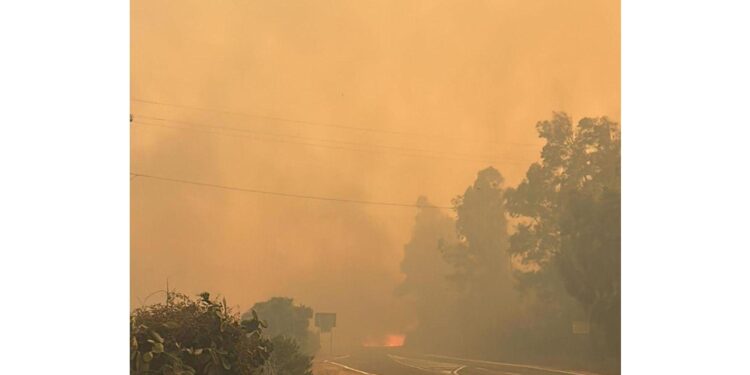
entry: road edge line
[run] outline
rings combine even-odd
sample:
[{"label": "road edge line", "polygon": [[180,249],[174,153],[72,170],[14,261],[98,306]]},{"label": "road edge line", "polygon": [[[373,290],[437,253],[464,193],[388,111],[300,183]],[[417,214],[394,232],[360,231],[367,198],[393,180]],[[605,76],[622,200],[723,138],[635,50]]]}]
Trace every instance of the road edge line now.
[{"label": "road edge line", "polygon": [[484,360],[463,358],[457,357],[448,356],[431,354],[425,354],[427,356],[446,359],[459,360],[471,362],[500,365],[523,368],[559,373],[569,375],[595,375],[597,374],[579,372],[564,370],[559,370],[557,369],[539,366],[523,364],[516,364],[504,362],[500,362]]},{"label": "road edge line", "polygon": [[376,375],[371,373],[370,373],[357,369],[350,367],[340,363],[334,362],[329,360],[325,360],[322,362],[326,363],[333,364],[333,365],[341,367],[347,370],[356,372],[365,375]]}]

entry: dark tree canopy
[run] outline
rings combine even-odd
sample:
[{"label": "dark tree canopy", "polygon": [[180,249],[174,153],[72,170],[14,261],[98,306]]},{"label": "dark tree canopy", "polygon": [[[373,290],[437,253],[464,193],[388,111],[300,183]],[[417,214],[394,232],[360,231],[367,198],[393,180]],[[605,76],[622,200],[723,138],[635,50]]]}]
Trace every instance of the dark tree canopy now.
[{"label": "dark tree canopy", "polygon": [[461,318],[457,323],[461,328],[457,339],[459,348],[464,351],[489,354],[493,349],[501,345],[510,326],[509,322],[517,311],[518,307],[512,286],[511,265],[508,250],[507,220],[505,206],[505,191],[503,185],[504,179],[496,169],[489,167],[479,172],[475,181],[464,193],[453,200],[456,213],[456,230],[458,237],[456,244],[444,244],[441,248],[444,258],[453,268],[449,278],[461,293],[457,305]]},{"label": "dark tree canopy", "polygon": [[532,289],[547,295],[554,295],[557,285],[562,284],[567,292],[582,305],[589,317],[614,349],[619,342],[620,260],[620,131],[618,125],[605,118],[585,118],[580,120],[575,130],[568,115],[557,113],[552,120],[538,123],[537,127],[540,137],[546,140],[540,162],[532,164],[523,180],[516,189],[509,189],[507,202],[510,214],[520,220],[510,241],[510,252],[513,257],[528,267],[526,272],[515,273],[523,289]]},{"label": "dark tree canopy", "polygon": [[396,294],[414,302],[419,325],[408,333],[406,345],[430,351],[445,351],[455,341],[456,333],[460,328],[455,308],[457,294],[447,277],[452,272],[452,268],[443,258],[439,248],[441,243],[445,246],[454,245],[457,240],[454,220],[442,210],[430,207],[428,199],[422,196],[417,201],[418,210],[409,242],[404,247],[404,257],[401,264],[401,270],[405,277],[403,281],[396,289]]},{"label": "dark tree canopy", "polygon": [[428,207],[430,204],[426,197],[420,197],[417,202],[419,208],[412,231],[411,239],[404,247],[404,257],[401,263],[401,270],[405,277],[404,281],[398,286],[397,291],[398,295],[411,295],[417,298],[428,298],[429,293],[436,293],[436,286],[446,287],[445,278],[451,269],[442,257],[439,248],[440,244],[454,244],[456,240],[455,221],[439,209]]},{"label": "dark tree canopy", "polygon": [[318,334],[310,330],[310,322],[313,316],[313,310],[309,307],[302,305],[295,305],[293,298],[278,297],[274,297],[266,301],[256,303],[251,310],[245,313],[243,317],[250,316],[252,310],[255,310],[260,318],[268,322],[268,329],[264,332],[271,338],[282,335],[289,338],[296,340],[303,352],[310,354],[314,354],[320,347]]},{"label": "dark tree canopy", "polygon": [[469,186],[463,195],[456,197],[453,201],[457,216],[456,225],[459,241],[456,245],[443,247],[445,259],[455,267],[455,273],[451,277],[464,287],[473,288],[480,288],[484,285],[502,283],[507,282],[510,269],[510,263],[507,251],[507,223],[502,175],[496,169],[489,167],[479,172],[473,185]]}]

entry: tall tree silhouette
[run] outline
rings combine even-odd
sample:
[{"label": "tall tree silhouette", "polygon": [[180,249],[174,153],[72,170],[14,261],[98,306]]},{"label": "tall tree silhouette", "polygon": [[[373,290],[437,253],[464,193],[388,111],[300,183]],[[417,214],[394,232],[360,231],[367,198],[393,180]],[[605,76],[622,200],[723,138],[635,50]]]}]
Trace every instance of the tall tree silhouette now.
[{"label": "tall tree silhouette", "polygon": [[524,270],[514,273],[522,289],[534,289],[542,295],[554,295],[562,284],[566,292],[580,303],[594,328],[594,339],[605,340],[611,350],[619,353],[620,323],[620,134],[619,125],[605,118],[583,118],[574,130],[570,117],[562,113],[556,113],[552,120],[539,122],[536,126],[540,136],[546,140],[540,162],[532,164],[518,187],[507,191],[507,202],[510,214],[520,220],[510,240],[510,254],[523,265]]},{"label": "tall tree silhouette", "polygon": [[418,321],[416,327],[408,333],[406,345],[428,351],[441,351],[450,350],[456,334],[460,328],[458,324],[459,317],[456,311],[458,294],[452,287],[447,277],[453,268],[443,259],[439,250],[439,244],[456,244],[455,221],[441,210],[432,207],[426,197],[419,197],[417,204],[419,209],[415,219],[410,241],[404,247],[404,257],[401,264],[401,270],[405,277],[403,281],[396,289],[396,294],[413,301]]},{"label": "tall tree silhouette", "polygon": [[505,206],[504,180],[500,172],[490,167],[478,172],[477,177],[473,184],[467,188],[463,195],[456,197],[453,201],[457,217],[456,221],[457,243],[440,247],[445,259],[454,269],[449,277],[462,293],[460,297],[463,318],[461,322],[462,328],[460,341],[465,350],[477,353],[481,353],[502,344],[509,328],[509,320],[518,307],[518,301],[512,287],[511,266],[508,250],[507,220]]}]

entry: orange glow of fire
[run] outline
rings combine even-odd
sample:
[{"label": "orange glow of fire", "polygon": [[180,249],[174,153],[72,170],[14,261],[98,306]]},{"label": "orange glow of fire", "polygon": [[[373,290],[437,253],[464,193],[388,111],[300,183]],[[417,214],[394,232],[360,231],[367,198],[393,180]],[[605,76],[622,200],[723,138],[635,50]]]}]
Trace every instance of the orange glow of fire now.
[{"label": "orange glow of fire", "polygon": [[362,344],[365,347],[400,347],[404,345],[405,335],[401,334],[389,334],[382,337],[374,338],[371,337],[365,340]]}]

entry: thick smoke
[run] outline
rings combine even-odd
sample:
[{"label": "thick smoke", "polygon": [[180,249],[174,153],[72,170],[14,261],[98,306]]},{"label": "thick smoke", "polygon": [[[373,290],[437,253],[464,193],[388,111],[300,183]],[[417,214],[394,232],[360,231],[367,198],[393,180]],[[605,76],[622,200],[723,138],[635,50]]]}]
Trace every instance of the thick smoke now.
[{"label": "thick smoke", "polygon": [[[241,112],[247,116],[132,101],[132,171],[187,180],[281,192],[408,203],[425,193],[435,205],[448,205],[490,162],[502,172],[509,186],[517,184],[542,145],[532,125],[555,109],[619,118],[619,4],[592,0],[531,2],[336,1],[332,3],[260,1],[224,2],[157,0],[132,0],[131,94],[132,98]],[[131,302],[133,306],[167,283],[187,293],[220,293],[242,310],[273,296],[288,296],[318,311],[338,312],[337,342],[344,346],[383,340],[418,327],[414,302],[393,294],[403,277],[399,267],[419,210],[415,208],[375,207],[268,196],[140,178],[132,180]],[[145,119],[143,115],[197,124],[240,128],[308,138],[386,145],[392,148],[358,146],[351,150],[278,142],[292,137],[240,136],[238,132],[177,129],[196,126]],[[309,123],[327,123],[389,131],[358,131]],[[406,154],[394,148],[427,149],[437,151]],[[268,117],[303,120],[307,123],[273,120]],[[146,304],[162,297],[156,294]]]}]

